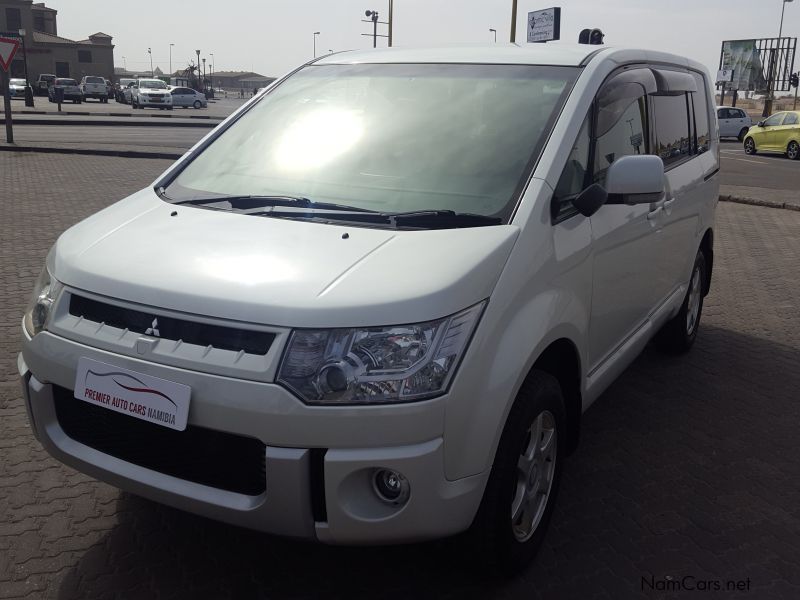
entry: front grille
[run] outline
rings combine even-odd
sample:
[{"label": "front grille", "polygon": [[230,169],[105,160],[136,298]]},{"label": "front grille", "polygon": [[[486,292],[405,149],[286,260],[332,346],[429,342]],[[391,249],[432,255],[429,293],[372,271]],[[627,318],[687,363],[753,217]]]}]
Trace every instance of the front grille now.
[{"label": "front grille", "polygon": [[98,301],[74,294],[70,297],[69,314],[94,322],[146,335],[205,347],[210,346],[214,348],[256,355],[266,355],[275,337],[273,333],[200,323],[131,309]]},{"label": "front grille", "polygon": [[189,425],[185,431],[176,431],[76,399],[70,390],[53,385],[56,413],[60,426],[70,438],[96,450],[133,464],[188,481],[236,493],[254,496],[264,493],[266,488],[265,463],[266,446],[256,439]]}]

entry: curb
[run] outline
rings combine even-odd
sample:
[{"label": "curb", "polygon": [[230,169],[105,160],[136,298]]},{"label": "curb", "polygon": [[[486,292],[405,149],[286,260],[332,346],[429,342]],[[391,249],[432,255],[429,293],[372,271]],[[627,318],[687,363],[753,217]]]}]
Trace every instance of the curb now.
[{"label": "curb", "polygon": [[[12,119],[12,122],[17,125],[48,126],[99,126],[156,127],[175,127],[198,128],[205,128],[212,129],[220,123],[207,121],[203,122],[159,122],[155,121],[151,122],[116,120],[107,120],[101,121],[89,119],[82,119],[68,118],[62,121],[37,118],[29,119]],[[5,125],[5,119],[0,117],[0,126]]]},{"label": "curb", "polygon": [[767,200],[742,197],[727,195],[720,195],[718,199],[722,202],[728,202],[756,206],[796,211],[800,211],[800,205],[782,202]]},{"label": "curb", "polygon": [[216,117],[209,115],[190,115],[184,116],[175,114],[133,113],[107,112],[109,113],[78,111],[64,111],[60,112],[31,110],[31,111],[24,110],[12,111],[12,115],[41,115],[64,116],[85,116],[108,117],[135,117],[158,118],[175,118],[190,119],[209,120],[213,119],[222,120],[226,117]]},{"label": "curb", "polygon": [[37,147],[10,145],[0,145],[0,152],[15,152],[81,155],[152,159],[159,159],[176,160],[182,157],[183,153],[163,152],[154,152],[115,150],[95,149],[67,148]]}]

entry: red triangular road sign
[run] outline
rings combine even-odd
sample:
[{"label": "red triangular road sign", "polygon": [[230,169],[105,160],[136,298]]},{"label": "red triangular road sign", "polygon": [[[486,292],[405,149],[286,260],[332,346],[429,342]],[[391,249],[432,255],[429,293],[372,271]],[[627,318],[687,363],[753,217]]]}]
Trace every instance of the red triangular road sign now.
[{"label": "red triangular road sign", "polygon": [[0,37],[0,66],[4,71],[8,71],[10,65],[13,58],[19,47],[20,43],[19,39],[13,38]]}]

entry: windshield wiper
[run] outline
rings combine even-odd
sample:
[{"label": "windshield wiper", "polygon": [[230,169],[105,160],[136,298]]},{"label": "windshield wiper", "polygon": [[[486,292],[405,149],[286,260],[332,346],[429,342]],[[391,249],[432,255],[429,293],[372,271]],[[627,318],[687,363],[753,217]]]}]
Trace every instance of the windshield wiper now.
[{"label": "windshield wiper", "polygon": [[316,202],[304,197],[277,195],[240,195],[236,196],[222,196],[206,198],[196,198],[172,202],[177,205],[204,206],[211,208],[225,208],[214,205],[228,203],[233,210],[242,210],[263,209],[269,207],[291,207],[311,209],[324,209],[362,213],[377,213],[373,211],[350,206],[324,202]]},{"label": "windshield wiper", "polygon": [[416,227],[428,229],[461,228],[497,225],[502,223],[502,218],[470,213],[460,213],[450,210],[427,210],[401,213],[389,213],[385,215],[394,227]]}]

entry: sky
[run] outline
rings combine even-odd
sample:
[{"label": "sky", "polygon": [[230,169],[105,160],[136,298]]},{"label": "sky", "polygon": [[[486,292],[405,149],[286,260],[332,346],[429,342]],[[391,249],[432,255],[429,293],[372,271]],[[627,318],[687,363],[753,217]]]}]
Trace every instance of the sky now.
[{"label": "sky", "polygon": [[[367,9],[377,10],[384,21],[388,13],[388,0],[140,0],[124,3],[114,0],[45,0],[46,4],[58,11],[59,34],[70,39],[83,39],[99,30],[114,37],[116,65],[133,70],[150,71],[148,47],[152,48],[153,64],[168,73],[172,42],[172,69],[184,68],[195,58],[197,48],[210,64],[214,53],[215,70],[251,70],[267,76],[278,76],[313,58],[314,31],[318,31],[316,53],[371,47],[373,38],[360,35],[372,32],[372,24],[361,22]],[[777,37],[783,0],[519,0],[517,40],[524,43],[527,12],[556,5],[562,8],[561,40],[574,42],[583,28],[600,28],[606,34],[606,44],[667,51],[692,58],[706,65],[713,76],[717,72],[721,40]],[[497,29],[498,42],[509,41],[512,0],[394,0],[394,46],[410,46],[494,42],[489,28]],[[800,36],[800,1],[785,4],[784,36]],[[379,38],[378,44],[385,46],[387,40]]]}]

